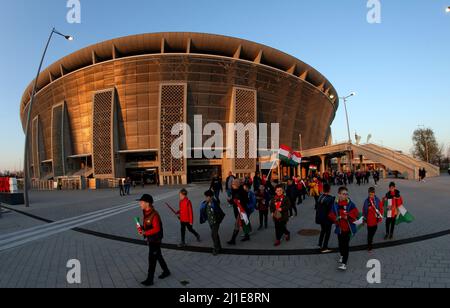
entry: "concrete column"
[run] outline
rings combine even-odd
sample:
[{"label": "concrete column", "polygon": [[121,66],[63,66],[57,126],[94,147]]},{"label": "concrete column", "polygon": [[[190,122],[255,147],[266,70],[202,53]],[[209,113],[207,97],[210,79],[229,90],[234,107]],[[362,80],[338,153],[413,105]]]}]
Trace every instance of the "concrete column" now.
[{"label": "concrete column", "polygon": [[321,175],[323,175],[325,171],[326,156],[325,155],[321,155],[320,157],[321,161],[321,165],[320,169]]},{"label": "concrete column", "polygon": [[352,171],[353,167],[353,163],[352,161],[350,152],[347,152],[346,156],[347,158],[347,169],[349,169],[346,171]]},{"label": "concrete column", "polygon": [[341,165],[342,160],[341,157],[339,157],[337,158],[338,170],[340,172],[342,172],[342,163]]}]

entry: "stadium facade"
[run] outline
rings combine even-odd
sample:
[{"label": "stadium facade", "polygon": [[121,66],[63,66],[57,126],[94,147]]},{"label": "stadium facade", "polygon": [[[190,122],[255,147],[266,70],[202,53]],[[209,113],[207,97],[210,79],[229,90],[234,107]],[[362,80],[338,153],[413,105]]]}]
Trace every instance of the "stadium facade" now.
[{"label": "stadium facade", "polygon": [[[176,137],[171,134],[172,125],[183,121],[193,127],[195,115],[201,115],[205,124],[212,122],[219,123],[225,128],[227,123],[280,123],[280,143],[299,149],[315,148],[327,144],[332,136],[330,127],[339,104],[337,92],[329,81],[315,69],[301,61],[278,50],[246,40],[218,35],[195,33],[155,33],[130,36],[102,42],[80,50],[57,61],[41,73],[31,117],[29,166],[32,179],[47,180],[73,176],[81,176],[99,179],[113,179],[126,177],[143,178],[147,181],[158,181],[162,184],[178,184],[205,179],[213,173],[225,175],[230,171],[236,174],[253,174],[258,167],[259,160],[247,158],[225,159],[188,158],[174,159],[171,153],[171,145]],[[24,129],[33,85],[32,81],[23,94],[20,109]]]}]

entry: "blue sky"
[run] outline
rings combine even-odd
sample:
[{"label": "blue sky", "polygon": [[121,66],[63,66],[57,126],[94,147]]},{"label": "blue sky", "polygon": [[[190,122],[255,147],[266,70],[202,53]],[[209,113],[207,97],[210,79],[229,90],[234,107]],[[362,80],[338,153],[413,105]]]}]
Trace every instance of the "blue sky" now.
[{"label": "blue sky", "polygon": [[[46,66],[60,58],[83,47],[103,40],[139,33],[167,31],[189,31],[215,33],[244,38],[271,46],[295,56],[316,68],[332,82],[341,96],[353,91],[359,93],[349,104],[352,137],[356,131],[365,139],[370,132],[373,136],[372,141],[405,151],[411,149],[411,134],[418,125],[432,127],[441,143],[450,146],[449,104],[450,66],[450,14],[445,14],[444,9],[450,4],[450,0],[382,0],[382,24],[369,24],[366,19],[367,11],[367,0],[293,0],[289,1],[249,0],[244,1],[170,0],[161,1],[145,0],[81,0],[82,9],[81,24],[68,24],[66,20],[66,0],[0,0],[0,53],[0,169],[21,167],[24,137],[19,119],[19,103],[24,89],[34,77],[44,44],[51,28],[55,26],[62,32],[73,34],[77,40],[70,42],[57,38],[52,41],[46,61]],[[341,107],[333,125],[334,140],[341,141],[347,139],[345,116]]]}]

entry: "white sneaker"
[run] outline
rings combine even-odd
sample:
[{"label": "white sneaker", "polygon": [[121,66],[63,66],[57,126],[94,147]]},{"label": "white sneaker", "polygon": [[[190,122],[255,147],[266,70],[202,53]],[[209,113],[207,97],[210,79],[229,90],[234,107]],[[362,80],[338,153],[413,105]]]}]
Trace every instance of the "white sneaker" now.
[{"label": "white sneaker", "polygon": [[342,264],[343,262],[343,256],[340,256],[338,263]]},{"label": "white sneaker", "polygon": [[342,265],[337,268],[342,271],[346,271],[347,270],[347,266],[344,264],[340,264]]}]

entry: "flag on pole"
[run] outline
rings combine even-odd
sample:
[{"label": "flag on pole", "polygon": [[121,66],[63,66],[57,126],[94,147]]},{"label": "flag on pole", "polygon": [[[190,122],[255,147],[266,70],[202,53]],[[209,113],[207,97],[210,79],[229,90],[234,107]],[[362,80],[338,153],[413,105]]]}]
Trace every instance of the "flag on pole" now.
[{"label": "flag on pole", "polygon": [[292,162],[294,166],[297,166],[301,164],[302,160],[302,156],[300,152],[293,152],[292,155]]},{"label": "flag on pole", "polygon": [[241,219],[240,222],[241,222],[241,226],[243,230],[246,234],[248,234],[250,230],[250,222],[249,218],[247,214],[242,206],[238,200],[237,204],[237,208],[239,212],[239,215]]},{"label": "flag on pole", "polygon": [[279,159],[286,162],[290,163],[292,156],[293,150],[289,147],[285,145],[281,145],[279,153]]},{"label": "flag on pole", "polygon": [[414,221],[415,219],[415,218],[410,212],[406,210],[406,209],[403,205],[398,208],[399,214],[396,221],[396,225],[398,225],[402,223],[410,223]]},{"label": "flag on pole", "polygon": [[310,170],[318,170],[318,167],[316,165],[312,165],[312,163],[309,167]]},{"label": "flag on pole", "polygon": [[278,150],[276,150],[269,156],[265,156],[260,158],[261,163],[260,165],[260,169],[263,170],[270,170],[274,169],[279,159],[278,154]]}]

